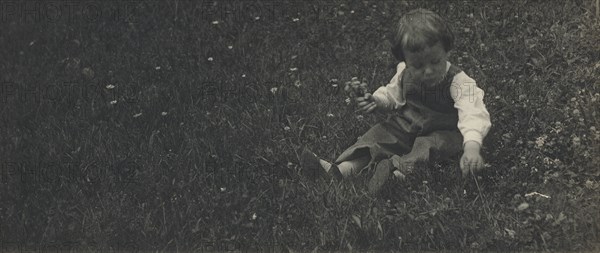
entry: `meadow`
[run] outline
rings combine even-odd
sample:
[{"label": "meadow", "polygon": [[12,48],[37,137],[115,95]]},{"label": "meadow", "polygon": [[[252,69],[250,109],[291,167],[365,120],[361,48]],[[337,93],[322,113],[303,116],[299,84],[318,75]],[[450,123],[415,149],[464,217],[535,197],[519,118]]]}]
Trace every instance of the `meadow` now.
[{"label": "meadow", "polygon": [[[462,1],[196,1],[2,1],[0,29],[0,132],[0,250],[49,249],[80,251],[121,250],[160,251],[295,251],[522,250],[600,250],[600,45],[600,23],[593,1],[574,0]],[[382,114],[359,115],[342,90],[344,82],[355,76],[366,81],[371,91],[391,80],[396,66],[388,41],[401,14],[418,7],[432,9],[448,20],[457,38],[449,60],[474,78],[483,90],[493,126],[482,147],[487,166],[481,173],[463,179],[457,176],[458,161],[445,161],[421,168],[405,182],[388,185],[378,197],[367,195],[367,173],[345,181],[309,181],[299,175],[298,149],[305,146],[331,161],[370,127],[387,116]]]}]

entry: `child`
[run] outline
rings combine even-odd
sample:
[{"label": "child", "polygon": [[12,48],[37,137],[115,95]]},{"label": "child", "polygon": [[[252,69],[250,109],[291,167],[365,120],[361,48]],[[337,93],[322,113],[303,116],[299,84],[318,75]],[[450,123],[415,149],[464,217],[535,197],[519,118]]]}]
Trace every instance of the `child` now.
[{"label": "child", "polygon": [[480,151],[483,140],[491,126],[489,114],[483,102],[484,92],[476,86],[475,81],[458,68],[447,61],[448,54],[453,47],[454,36],[444,20],[433,12],[422,9],[416,9],[403,16],[399,22],[393,41],[392,53],[400,62],[397,66],[397,72],[388,85],[379,88],[372,94],[368,93],[356,98],[360,110],[367,113],[375,111],[391,112],[387,120],[372,127],[357,142],[342,153],[333,164],[323,160],[305,148],[300,157],[300,161],[303,173],[309,176],[331,175],[337,178],[346,177],[356,173],[372,164],[376,163],[375,172],[368,185],[369,191],[375,194],[392,174],[401,180],[413,170],[414,166],[431,160],[448,158],[463,150],[460,166],[463,175],[480,170],[484,163]]}]

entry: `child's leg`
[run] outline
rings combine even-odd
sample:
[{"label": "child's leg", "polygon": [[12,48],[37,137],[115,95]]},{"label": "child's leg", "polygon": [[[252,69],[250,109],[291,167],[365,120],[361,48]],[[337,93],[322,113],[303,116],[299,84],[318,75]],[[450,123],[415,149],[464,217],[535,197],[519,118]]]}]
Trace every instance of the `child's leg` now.
[{"label": "child's leg", "polygon": [[397,156],[391,157],[395,168],[399,169],[404,174],[411,172],[416,163],[427,163],[432,160],[446,159],[458,153],[462,150],[462,143],[463,139],[461,133],[457,131],[436,131],[426,136],[420,136],[415,139],[411,152],[403,156]]},{"label": "child's leg", "polygon": [[[367,156],[363,156],[363,157],[348,161],[344,161],[337,165],[337,167],[342,175],[344,177],[346,177],[356,174],[363,168],[367,166],[370,160],[371,159]],[[322,159],[320,159],[320,163],[322,168],[323,168],[328,174],[331,169],[333,164],[329,162]]]},{"label": "child's leg", "polygon": [[336,178],[340,179],[343,177],[347,177],[358,172],[369,164],[370,160],[370,156],[366,155],[352,160],[342,162],[337,165],[331,163],[318,157],[318,156],[308,149],[304,148],[299,158],[302,169],[301,173],[310,178],[315,179],[324,175],[328,174]]},{"label": "child's leg", "polygon": [[337,165],[338,168],[341,174],[345,177],[346,177],[357,174],[359,171],[368,165],[370,161],[370,157],[368,156],[364,156],[353,160],[341,162],[341,163]]}]

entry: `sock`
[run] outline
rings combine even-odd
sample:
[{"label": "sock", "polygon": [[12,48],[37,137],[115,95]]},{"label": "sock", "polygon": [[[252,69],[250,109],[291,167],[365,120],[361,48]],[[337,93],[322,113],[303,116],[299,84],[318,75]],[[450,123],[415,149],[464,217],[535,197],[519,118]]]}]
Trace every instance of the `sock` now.
[{"label": "sock", "polygon": [[398,170],[394,170],[393,173],[394,177],[398,179],[404,180],[405,179],[405,175]]},{"label": "sock", "polygon": [[339,164],[338,167],[340,171],[341,174],[345,177],[358,173],[361,169],[368,165],[369,161],[370,161],[370,157],[366,156],[360,158],[349,161],[345,161]]},{"label": "sock", "polygon": [[322,159],[318,159],[321,161],[319,161],[321,165],[326,172],[330,172],[329,171],[331,167],[331,163],[328,162]]}]

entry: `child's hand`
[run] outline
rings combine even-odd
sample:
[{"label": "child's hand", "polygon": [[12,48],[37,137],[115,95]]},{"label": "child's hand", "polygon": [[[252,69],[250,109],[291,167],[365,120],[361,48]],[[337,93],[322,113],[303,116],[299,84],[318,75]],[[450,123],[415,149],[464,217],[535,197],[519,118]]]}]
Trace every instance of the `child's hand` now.
[{"label": "child's hand", "polygon": [[360,111],[365,113],[369,113],[376,109],[377,109],[377,103],[375,97],[373,97],[371,93],[367,93],[362,97],[357,97],[356,100]]},{"label": "child's hand", "polygon": [[484,162],[483,158],[480,154],[480,145],[476,142],[470,141],[464,144],[464,152],[461,158],[460,163],[460,169],[461,167],[463,177],[467,176],[469,172],[474,173],[481,170],[484,166]]}]

